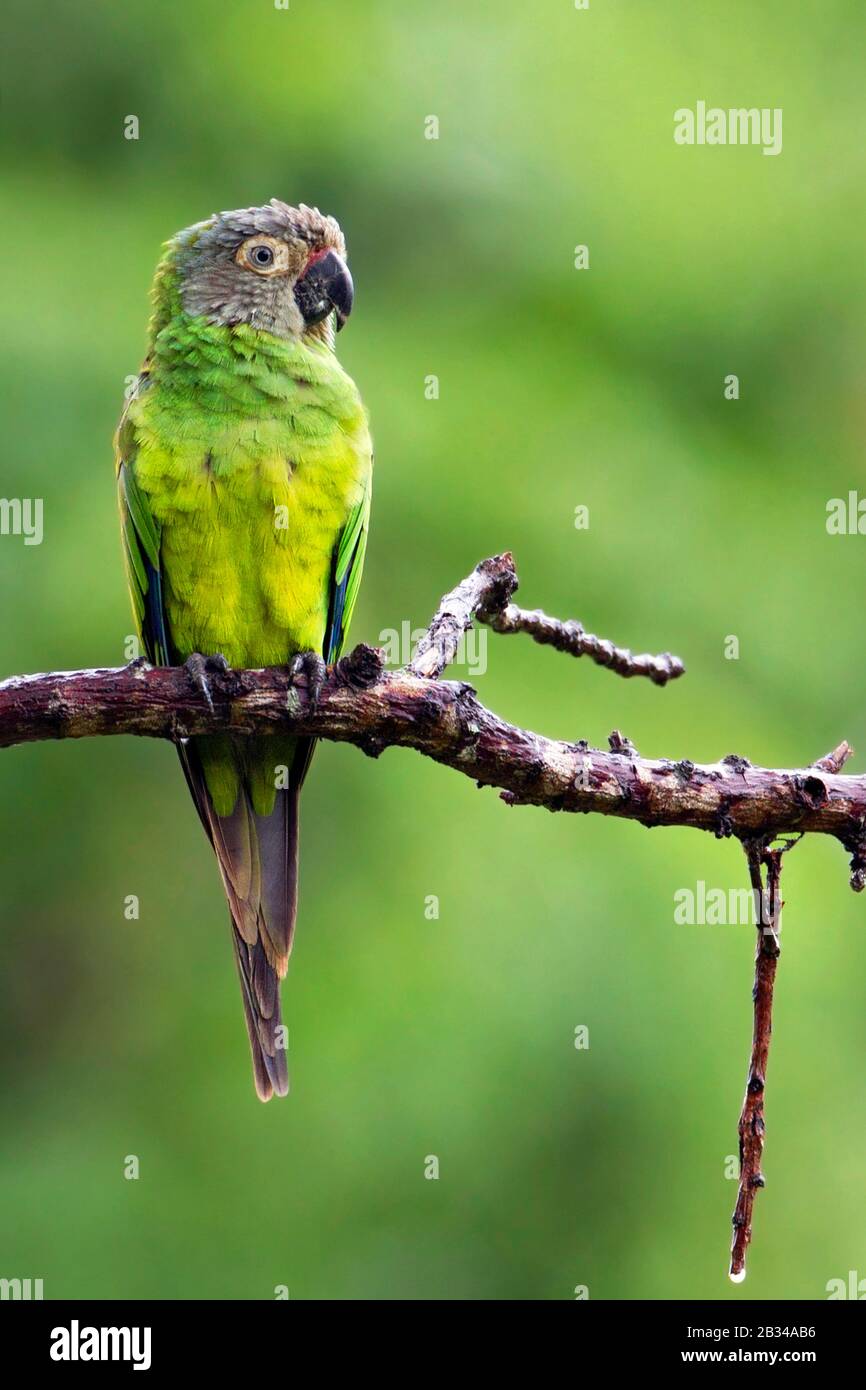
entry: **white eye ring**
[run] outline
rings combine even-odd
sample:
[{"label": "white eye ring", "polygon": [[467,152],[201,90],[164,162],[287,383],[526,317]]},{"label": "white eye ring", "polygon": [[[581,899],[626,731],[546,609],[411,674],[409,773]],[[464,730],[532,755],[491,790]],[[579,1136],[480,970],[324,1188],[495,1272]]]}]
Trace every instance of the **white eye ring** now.
[{"label": "white eye ring", "polygon": [[287,273],[289,266],[289,249],[287,243],[279,239],[261,234],[250,238],[241,244],[235,255],[236,263],[262,276],[270,276]]}]

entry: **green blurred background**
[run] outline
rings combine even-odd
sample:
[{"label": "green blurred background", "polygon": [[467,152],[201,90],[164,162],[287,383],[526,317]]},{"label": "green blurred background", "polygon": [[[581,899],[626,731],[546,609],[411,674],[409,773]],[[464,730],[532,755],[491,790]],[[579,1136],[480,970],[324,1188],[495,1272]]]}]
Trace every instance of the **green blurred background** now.
[{"label": "green blurred background", "polygon": [[[672,3],[442,0],[436,4],[185,0],[9,2],[5,22],[2,372],[7,400],[0,494],[45,499],[44,544],[0,538],[0,672],[121,663],[130,623],[117,528],[110,442],[126,381],[143,352],[149,281],[162,239],[215,210],[279,198],[316,203],[342,220],[357,286],[356,311],[339,347],[370,408],[377,453],[374,523],[354,639],[427,619],[439,596],[484,554],[513,549],[523,598],[641,650],[676,650],[688,676],[664,691],[514,640],[491,638],[480,696],[501,714],[548,734],[603,743],[618,726],[647,754],[711,760],[733,750],[768,765],[801,766],[847,736],[866,758],[865,538],[826,534],[826,500],[866,486],[863,450],[864,11],[852,1]],[[752,928],[674,925],[676,889],[746,883],[739,846],[693,833],[517,809],[409,752],[370,761],[351,748],[322,746],[305,792],[300,927],[285,995],[293,1094],[264,1108],[256,1101],[219,880],[170,746],[109,739],[14,748],[0,759],[2,950],[0,1141],[0,1276],[43,1277],[46,1297],[269,1298],[284,1283],[294,1299],[569,1299],[579,1283],[595,1298],[823,1298],[828,1279],[866,1274],[866,903],[851,894],[840,846],[809,838],[790,859],[767,1110],[769,1133],[748,1281],[736,1290],[725,1279],[737,1128],[751,1025]],[[784,109],[784,149],[676,147],[672,112],[697,102]],[[575,245],[590,246],[590,270],[573,269]],[[740,376],[740,400],[723,399],[726,374]],[[123,1179],[124,1156],[139,1156],[140,1180]],[[140,920],[124,920],[126,895],[140,896]],[[139,141],[123,138],[126,115],[140,118]],[[424,1180],[425,1156],[436,1154],[441,1178]],[[574,529],[577,505],[590,507],[590,529]],[[572,1045],[578,1024],[591,1030],[587,1052]]]}]

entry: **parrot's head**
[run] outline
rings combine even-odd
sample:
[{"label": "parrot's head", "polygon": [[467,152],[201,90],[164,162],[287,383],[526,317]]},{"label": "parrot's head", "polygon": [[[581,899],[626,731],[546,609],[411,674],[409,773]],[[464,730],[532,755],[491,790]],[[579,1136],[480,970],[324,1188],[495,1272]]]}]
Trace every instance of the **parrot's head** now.
[{"label": "parrot's head", "polygon": [[296,208],[274,199],[264,206],[224,212],[183,231],[170,242],[167,250],[184,312],[227,326],[244,324],[291,341],[311,337],[332,341],[333,333],[344,325],[353,304],[353,282],[345,260],[345,240],[336,220],[302,204]]}]

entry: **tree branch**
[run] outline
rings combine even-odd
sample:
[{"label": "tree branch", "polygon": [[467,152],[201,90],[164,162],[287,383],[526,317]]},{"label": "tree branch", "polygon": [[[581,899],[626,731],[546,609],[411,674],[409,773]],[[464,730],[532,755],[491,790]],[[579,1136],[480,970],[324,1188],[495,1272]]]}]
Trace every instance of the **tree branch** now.
[{"label": "tree branch", "polygon": [[645,759],[615,730],[606,750],[590,748],[585,740],[558,741],[510,724],[484,706],[468,683],[437,679],[455,655],[461,633],[476,617],[498,631],[523,632],[577,656],[586,650],[619,672],[671,679],[684,669],[676,657],[635,656],[585,633],[580,626],[517,609],[510,600],[517,582],[510,554],[485,561],[444,599],[408,667],[386,672],[381,652],[361,644],[327,673],[317,700],[311,700],[304,672],[292,677],[287,668],[210,673],[211,708],[201,684],[182,667],[154,668],[142,660],[125,667],[11,677],[0,684],[0,748],[36,740],[129,734],[170,739],[227,731],[242,735],[281,731],[354,744],[375,757],[390,745],[411,748],[485,786],[497,787],[507,805],[536,805],[555,811],[594,813],[637,821],[647,826],[679,825],[744,839],[807,831],[835,836],[852,856],[852,887],[866,884],[866,777],[838,773],[850,751],[846,743],[813,766],[792,770],[757,767],[735,753],[703,766],[686,759]]},{"label": "tree branch", "polygon": [[130,734],[175,740],[220,732],[248,735],[278,731],[353,744],[375,757],[391,746],[411,748],[485,786],[497,787],[507,805],[536,805],[552,811],[595,813],[637,821],[646,826],[678,825],[740,838],[747,852],[751,881],[760,907],[754,993],[754,1031],[746,1095],[740,1120],[740,1177],[730,1271],[736,1281],[744,1276],[755,1192],[763,1185],[764,1091],[772,1018],[773,988],[779,949],[781,851],[769,847],[780,834],[822,833],[836,837],[851,856],[851,886],[859,892],[866,884],[866,777],[840,774],[852,750],[845,742],[807,768],[791,770],[756,767],[737,753],[705,766],[686,759],[646,759],[615,729],[606,750],[591,749],[585,741],[557,741],[507,723],[482,704],[470,684],[440,679],[456,654],[461,635],[476,619],[500,634],[522,633],[575,657],[584,655],[624,676],[645,676],[660,685],[683,674],[683,663],[669,654],[639,656],[584,631],[581,624],[521,609],[511,602],[518,583],[510,553],[486,560],[443,599],[410,664],[394,672],[385,671],[383,653],[362,644],[328,671],[317,695],[303,670],[209,671],[204,687],[200,668],[153,668],[142,660],[120,669],[87,670],[15,677],[0,683],[0,748],[38,740]]}]

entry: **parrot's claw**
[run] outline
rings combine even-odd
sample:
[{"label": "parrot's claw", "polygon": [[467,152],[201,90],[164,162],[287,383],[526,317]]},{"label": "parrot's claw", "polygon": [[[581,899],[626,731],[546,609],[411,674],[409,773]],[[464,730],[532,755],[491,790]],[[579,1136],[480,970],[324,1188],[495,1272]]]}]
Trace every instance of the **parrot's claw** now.
[{"label": "parrot's claw", "polygon": [[184,668],[188,673],[195,688],[202,693],[211,714],[215,714],[215,709],[208,677],[209,673],[225,674],[230,668],[225,658],[220,654],[206,657],[199,653],[192,653],[184,663]]},{"label": "parrot's claw", "polygon": [[320,654],[314,651],[300,652],[292,658],[289,667],[292,683],[295,684],[298,676],[305,677],[307,689],[308,703],[314,710],[318,703],[328,668]]}]

